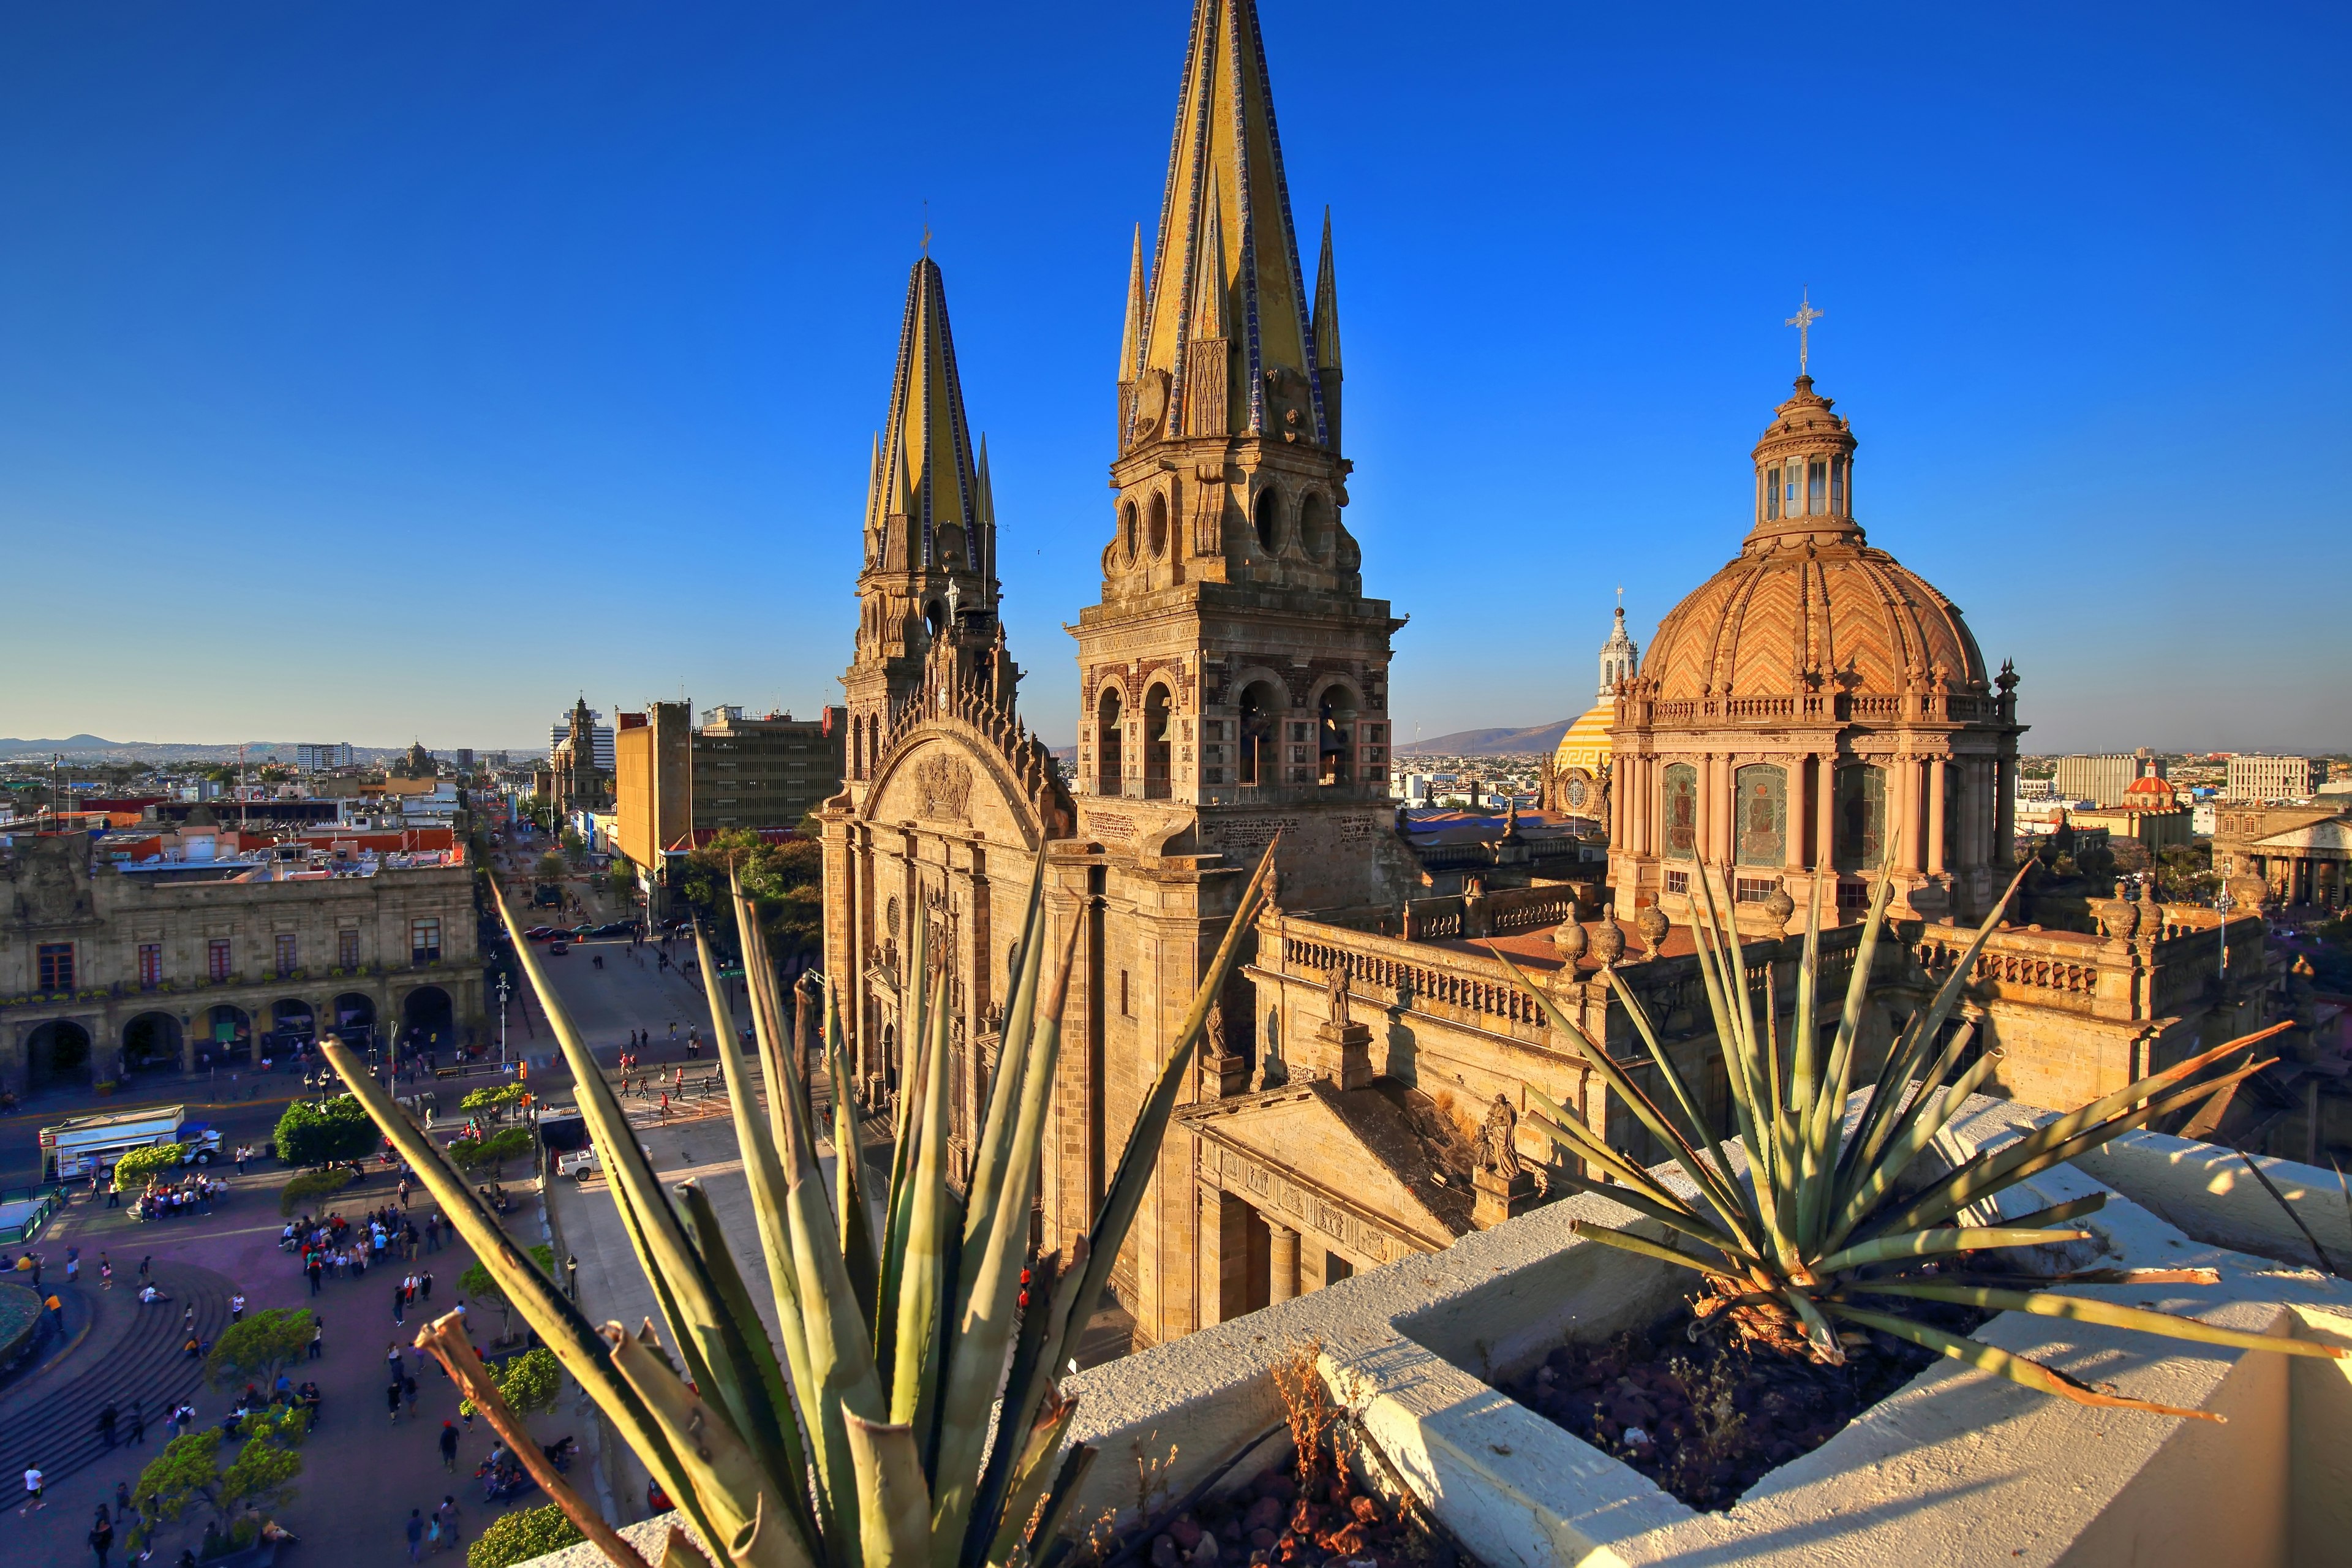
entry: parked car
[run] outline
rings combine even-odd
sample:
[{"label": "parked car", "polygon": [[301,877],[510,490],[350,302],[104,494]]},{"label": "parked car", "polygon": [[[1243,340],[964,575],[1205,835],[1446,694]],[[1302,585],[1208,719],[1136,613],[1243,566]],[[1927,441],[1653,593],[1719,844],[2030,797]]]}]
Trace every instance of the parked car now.
[{"label": "parked car", "polygon": [[569,935],[575,940],[583,940],[598,933],[598,927],[589,923],[583,923],[571,929]]},{"label": "parked car", "polygon": [[550,956],[560,956],[567,954],[570,950],[569,942],[559,934],[558,939],[551,942],[547,950]]},{"label": "parked car", "polygon": [[621,936],[625,937],[633,933],[635,928],[631,922],[622,921],[614,921],[596,926],[591,934],[602,937]]},{"label": "parked car", "polygon": [[524,933],[526,940],[536,942],[549,940],[562,934],[558,929],[542,925],[528,928]]}]

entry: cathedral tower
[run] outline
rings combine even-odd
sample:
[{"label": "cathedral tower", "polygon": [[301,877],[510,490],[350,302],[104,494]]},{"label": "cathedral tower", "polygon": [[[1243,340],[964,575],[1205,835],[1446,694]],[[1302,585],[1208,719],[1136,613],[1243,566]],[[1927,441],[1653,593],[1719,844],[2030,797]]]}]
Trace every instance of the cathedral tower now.
[{"label": "cathedral tower", "polygon": [[[1243,849],[1251,833],[1222,834],[1213,822],[1226,808],[1360,805],[1387,799],[1389,638],[1399,626],[1385,602],[1362,595],[1359,547],[1341,521],[1350,466],[1339,448],[1339,324],[1328,215],[1311,306],[1302,272],[1255,8],[1250,0],[1196,0],[1159,226],[1148,268],[1139,231],[1131,264],[1118,375],[1112,539],[1102,553],[1102,602],[1083,611],[1076,631],[1081,682],[1080,796],[1167,802],[1198,822],[1197,850]],[[1332,888],[1286,888],[1317,901],[1353,895],[1336,880],[1365,856],[1331,863]]]},{"label": "cathedral tower", "polygon": [[1009,708],[1017,671],[1003,652],[998,611],[995,524],[984,440],[975,448],[965,415],[940,269],[926,254],[912,268],[886,424],[875,440],[865,519],[863,566],[856,582],[859,613],[853,661],[843,679],[851,724],[845,764],[853,792],[871,779],[885,730],[934,660],[949,665],[952,682],[990,692]]}]

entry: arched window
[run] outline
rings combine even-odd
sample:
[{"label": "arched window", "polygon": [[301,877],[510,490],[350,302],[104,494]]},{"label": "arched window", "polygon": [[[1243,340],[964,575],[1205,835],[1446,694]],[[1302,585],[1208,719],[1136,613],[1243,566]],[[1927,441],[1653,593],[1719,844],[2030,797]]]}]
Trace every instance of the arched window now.
[{"label": "arched window", "polygon": [[1299,517],[1300,542],[1307,554],[1318,563],[1328,564],[1335,545],[1336,532],[1329,501],[1318,492],[1310,492],[1301,500]]},{"label": "arched window", "polygon": [[1147,692],[1144,700],[1143,728],[1145,795],[1151,798],[1167,798],[1171,793],[1171,697],[1167,685],[1155,683]]},{"label": "arched window", "polygon": [[934,639],[938,637],[944,623],[945,615],[943,605],[935,600],[926,605],[924,614],[926,630],[929,637]]},{"label": "arched window", "polygon": [[1323,784],[1344,784],[1351,782],[1357,705],[1354,693],[1346,687],[1336,683],[1324,689],[1318,702],[1318,782]]},{"label": "arched window", "polygon": [[1119,693],[1115,688],[1105,688],[1098,700],[1097,717],[1097,768],[1094,792],[1099,795],[1116,796],[1124,793],[1122,731],[1123,706]]},{"label": "arched window", "polygon": [[1246,786],[1275,783],[1278,776],[1280,715],[1288,709],[1287,698],[1268,682],[1258,680],[1244,689],[1239,701],[1237,783]]},{"label": "arched window", "polygon": [[1149,556],[1155,560],[1165,558],[1169,542],[1169,505],[1165,494],[1154,493],[1149,500],[1146,517],[1146,546]]},{"label": "arched window", "polygon": [[1857,764],[1837,769],[1834,777],[1834,866],[1840,871],[1874,871],[1880,866],[1885,846],[1886,817],[1884,769],[1874,765]]},{"label": "arched window", "polygon": [[1279,552],[1280,544],[1280,496],[1275,487],[1269,485],[1258,492],[1254,508],[1254,529],[1259,552],[1270,557]]},{"label": "arched window", "polygon": [[1688,763],[1671,763],[1663,770],[1661,809],[1664,832],[1660,835],[1667,858],[1688,860],[1697,858],[1697,783],[1696,767]]},{"label": "arched window", "polygon": [[1121,552],[1127,563],[1132,563],[1137,554],[1138,542],[1138,516],[1136,505],[1130,500],[1122,508],[1119,532],[1119,542]]},{"label": "arched window", "polygon": [[1786,774],[1782,767],[1768,764],[1753,764],[1738,769],[1734,774],[1737,803],[1734,827],[1735,861],[1741,866],[1779,867],[1785,863],[1787,816]]}]

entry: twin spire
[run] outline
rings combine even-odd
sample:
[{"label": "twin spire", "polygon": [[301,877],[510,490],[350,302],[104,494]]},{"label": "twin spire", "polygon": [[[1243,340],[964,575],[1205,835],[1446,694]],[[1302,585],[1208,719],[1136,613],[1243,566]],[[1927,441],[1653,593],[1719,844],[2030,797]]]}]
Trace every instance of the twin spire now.
[{"label": "twin spire", "polygon": [[984,441],[975,454],[964,407],[940,272],[926,253],[912,268],[887,416],[874,443],[866,519],[868,570],[961,578],[970,608],[992,607],[996,591],[994,520]]},{"label": "twin spire", "polygon": [[[1152,264],[1145,270],[1139,227],[1131,268],[1118,377],[1123,386],[1150,387],[1136,402],[1121,446],[1160,434],[1273,434],[1336,447],[1339,322],[1328,211],[1312,312],[1307,306],[1255,0],[1196,0]],[[1192,346],[1229,342],[1239,363],[1229,367],[1228,387],[1218,387]]]}]

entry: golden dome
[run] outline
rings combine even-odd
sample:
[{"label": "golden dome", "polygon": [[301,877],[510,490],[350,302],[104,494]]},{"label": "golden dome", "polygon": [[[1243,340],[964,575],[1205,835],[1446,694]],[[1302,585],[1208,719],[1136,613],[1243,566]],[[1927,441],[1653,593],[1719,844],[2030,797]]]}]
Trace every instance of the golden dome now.
[{"label": "golden dome", "polygon": [[1853,435],[1802,376],[1757,447],[1758,498],[1756,521],[1738,555],[1671,610],[1657,629],[1643,669],[1656,700],[1780,696],[1813,690],[1892,697],[1910,687],[1981,692],[1990,689],[1982,654],[1955,605],[1882,550],[1870,547],[1850,510]]},{"label": "golden dome", "polygon": [[1553,761],[1556,773],[1579,768],[1597,773],[1612,755],[1611,728],[1614,719],[1614,700],[1607,700],[1595,705],[1569,726],[1557,747]]}]

